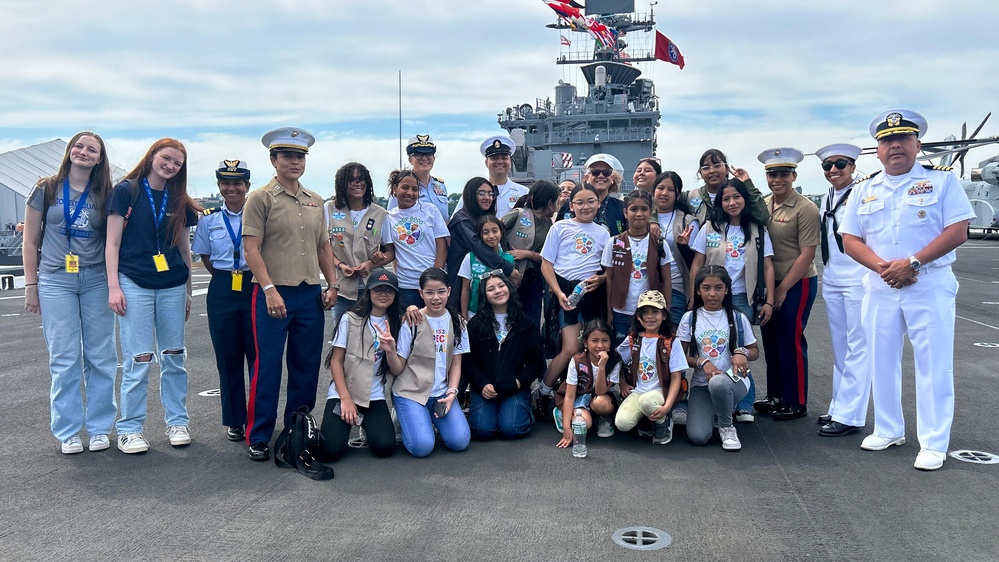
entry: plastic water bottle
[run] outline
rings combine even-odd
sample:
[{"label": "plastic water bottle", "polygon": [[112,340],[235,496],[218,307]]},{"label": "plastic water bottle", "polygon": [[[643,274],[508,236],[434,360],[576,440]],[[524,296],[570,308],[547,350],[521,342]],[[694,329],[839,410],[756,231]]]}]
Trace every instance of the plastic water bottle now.
[{"label": "plastic water bottle", "polygon": [[586,436],[587,430],[586,422],[582,414],[582,409],[576,409],[571,424],[573,435],[573,440],[572,453],[574,457],[583,458],[587,456]]},{"label": "plastic water bottle", "polygon": [[580,282],[580,283],[576,285],[571,293],[568,298],[569,305],[574,308],[576,307],[581,300],[585,291],[584,283]]}]

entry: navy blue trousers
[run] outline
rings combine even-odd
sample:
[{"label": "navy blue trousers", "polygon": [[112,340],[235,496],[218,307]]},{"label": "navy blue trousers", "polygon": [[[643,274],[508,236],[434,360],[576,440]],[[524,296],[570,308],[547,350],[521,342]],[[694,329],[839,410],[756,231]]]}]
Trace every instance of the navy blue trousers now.
[{"label": "navy blue trousers", "polygon": [[249,280],[249,272],[243,275],[243,289],[240,293],[232,290],[232,276],[230,271],[215,271],[210,282],[206,299],[209,331],[215,353],[220,385],[222,417],[222,425],[232,427],[243,427],[247,422],[246,371],[254,366],[256,354],[254,347],[252,320],[252,293],[254,285]]},{"label": "navy blue trousers", "polygon": [[303,405],[311,410],[315,405],[323,341],[325,316],[320,302],[321,286],[303,284],[296,286],[278,286],[277,290],[284,300],[288,316],[279,319],[268,315],[265,296],[257,284],[253,291],[253,322],[256,357],[252,374],[249,401],[247,443],[252,444],[270,441],[276,424],[282,369],[282,359],[287,341],[287,397],[284,415],[285,425],[289,422],[291,414]]},{"label": "navy blue trousers", "polygon": [[767,394],[769,398],[778,398],[783,403],[793,405],[803,405],[807,404],[808,368],[807,342],[804,332],[817,291],[817,277],[803,278],[789,290],[780,309],[776,310],[768,323],[760,326],[767,367]]}]

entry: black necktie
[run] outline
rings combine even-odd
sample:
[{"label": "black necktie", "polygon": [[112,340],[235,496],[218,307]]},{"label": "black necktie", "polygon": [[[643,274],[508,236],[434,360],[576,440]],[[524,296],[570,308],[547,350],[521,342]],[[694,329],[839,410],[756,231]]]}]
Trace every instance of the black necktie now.
[{"label": "black necktie", "polygon": [[827,219],[832,218],[833,231],[837,246],[840,252],[843,253],[843,246],[842,237],[838,231],[839,225],[835,213],[842,205],[846,203],[852,191],[850,186],[834,206],[832,203],[835,192],[831,187],[826,202],[826,208],[822,215],[821,222],[821,249],[823,264],[827,264],[829,257]]}]

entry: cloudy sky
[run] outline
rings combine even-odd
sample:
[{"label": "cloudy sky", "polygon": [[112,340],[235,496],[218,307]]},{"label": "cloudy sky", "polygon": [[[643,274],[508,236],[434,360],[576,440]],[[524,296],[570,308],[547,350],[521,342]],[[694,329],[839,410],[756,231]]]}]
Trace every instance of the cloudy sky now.
[{"label": "cloudy sky", "polygon": [[[560,49],[559,32],[544,26],[555,21],[554,13],[539,0],[409,0],[101,1],[93,2],[0,0],[0,152],[92,129],[106,138],[112,162],[129,170],[156,137],[177,136],[189,148],[191,192],[200,197],[214,192],[214,168],[223,157],[249,161],[257,186],[270,177],[269,161],[259,139],[263,132],[284,124],[304,127],[317,135],[303,183],[328,197],[336,168],[350,160],[362,161],[372,170],[380,194],[389,171],[399,164],[399,70],[402,74],[402,128],[404,137],[430,132],[440,147],[435,172],[456,192],[470,176],[485,173],[477,145],[489,135],[501,133],[495,118],[504,108],[550,97],[558,80],[584,84],[575,67],[554,65]],[[972,32],[997,14],[994,1],[980,0],[949,2],[914,0],[820,3],[783,1],[663,0],[654,7],[659,30],[675,41],[687,61],[685,70],[659,61],[643,69],[656,83],[662,110],[658,156],[694,187],[698,155],[715,146],[765,184],[757,153],[771,146],[795,146],[807,153],[831,142],[873,143],[867,132],[869,120],[882,110],[898,106],[916,108],[930,121],[928,141],[959,133],[962,121],[972,130],[999,100],[999,48],[991,36]],[[816,158],[808,157],[798,179],[807,194],[826,189]],[[971,152],[968,165],[999,152],[994,147]],[[880,169],[874,157],[864,156],[858,166],[868,172]],[[979,135],[999,135],[999,114]],[[636,0],[636,11],[648,12],[649,1]]]}]

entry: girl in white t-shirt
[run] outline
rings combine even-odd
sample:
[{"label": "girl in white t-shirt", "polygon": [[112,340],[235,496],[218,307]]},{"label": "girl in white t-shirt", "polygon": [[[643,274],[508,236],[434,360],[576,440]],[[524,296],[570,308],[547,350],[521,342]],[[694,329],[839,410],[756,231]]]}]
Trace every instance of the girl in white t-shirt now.
[{"label": "girl in white t-shirt", "polygon": [[[478,301],[478,286],[483,275],[493,270],[486,266],[473,249],[466,254],[459,267],[458,276],[461,280],[461,295],[460,299],[462,316],[467,320],[471,319],[477,311]],[[500,244],[506,235],[503,223],[495,215],[484,215],[478,220],[477,229],[479,238],[486,247],[497,253],[504,259],[512,263],[514,259],[511,254],[502,249]]]},{"label": "girl in white t-shirt", "polygon": [[[600,260],[603,249],[611,236],[605,227],[592,222],[600,206],[600,200],[595,189],[587,184],[574,189],[570,196],[570,207],[576,215],[572,218],[556,222],[549,231],[542,249],[541,272],[552,293],[554,302],[561,308],[558,312],[558,326],[561,331],[561,349],[550,363],[539,390],[540,395],[538,413],[546,419],[552,410],[553,386],[566,369],[571,358],[578,353],[580,330],[584,322],[597,318],[605,318],[605,296],[600,289],[605,280],[602,274]],[[570,301],[570,296],[577,290],[577,286],[582,286],[581,300],[574,305]]]},{"label": "girl in white t-shirt", "polygon": [[645,291],[639,298],[627,336],[618,349],[625,363],[631,366],[620,388],[623,400],[615,418],[615,426],[622,431],[630,431],[645,417],[654,423],[652,444],[666,444],[671,441],[673,424],[670,413],[680,397],[682,372],[687,369],[687,362],[682,349],[674,335],[667,302],[663,294],[657,290]]},{"label": "girl in white t-shirt", "polygon": [[395,450],[395,431],[385,394],[386,378],[389,371],[395,375],[401,373],[405,364],[396,352],[396,341],[401,325],[401,313],[397,297],[398,281],[394,273],[384,269],[371,270],[367,283],[368,288],[360,293],[356,304],[341,317],[332,337],[332,346],[325,359],[325,367],[330,370],[332,378],[329,388],[321,429],[324,439],[324,462],[336,461],[346,452],[352,425],[364,428],[369,449],[378,457],[389,457]]},{"label": "girl in white t-shirt", "polygon": [[395,380],[393,387],[393,401],[400,424],[403,445],[415,458],[429,455],[435,446],[435,427],[447,448],[454,451],[464,450],[470,442],[470,428],[461,407],[455,407],[461,373],[461,355],[469,351],[465,324],[458,312],[447,305],[450,293],[447,273],[435,266],[423,272],[419,279],[421,295],[426,305],[420,312],[423,320],[411,327],[403,326],[397,345],[399,357],[406,359],[405,368]]},{"label": "girl in white t-shirt", "polygon": [[613,429],[607,432],[609,425],[609,417],[614,411],[615,401],[612,388],[620,382],[622,358],[613,348],[611,329],[604,319],[598,318],[586,323],[582,331],[583,350],[569,361],[564,396],[561,411],[556,409],[553,413],[556,421],[556,428],[562,432],[562,437],[557,445],[558,449],[569,447],[573,442],[571,423],[575,411],[580,409],[588,429],[594,424],[591,412],[608,421],[598,429],[598,437],[610,437],[613,433]]},{"label": "girl in white t-shirt", "polygon": [[693,445],[705,445],[711,437],[713,421],[717,419],[723,450],[738,451],[741,446],[733,421],[733,411],[750,390],[748,362],[758,359],[759,352],[749,319],[732,304],[731,280],[724,266],[713,265],[700,268],[695,274],[694,283],[695,293],[694,310],[686,313],[681,321],[677,334],[683,346],[689,366],[695,368],[688,393],[687,434]]},{"label": "girl in white t-shirt", "polygon": [[429,267],[443,268],[446,262],[447,240],[450,235],[445,219],[435,205],[419,201],[420,190],[416,174],[411,170],[394,170],[389,177],[390,193],[398,200],[398,206],[388,212],[382,231],[382,244],[386,246],[386,257],[389,250],[394,251],[395,262],[394,269],[399,279],[399,296],[404,309],[411,305],[423,306],[418,283],[419,276]]},{"label": "girl in white t-shirt", "polygon": [[629,230],[616,236],[604,247],[601,264],[605,269],[608,307],[609,311],[608,318],[615,332],[614,344],[618,345],[627,335],[632,324],[640,294],[650,290],[656,290],[666,295],[671,294],[671,264],[674,258],[668,247],[663,245],[661,239],[656,239],[650,231],[650,218],[652,210],[652,196],[643,191],[634,190],[624,200],[624,211]]}]

